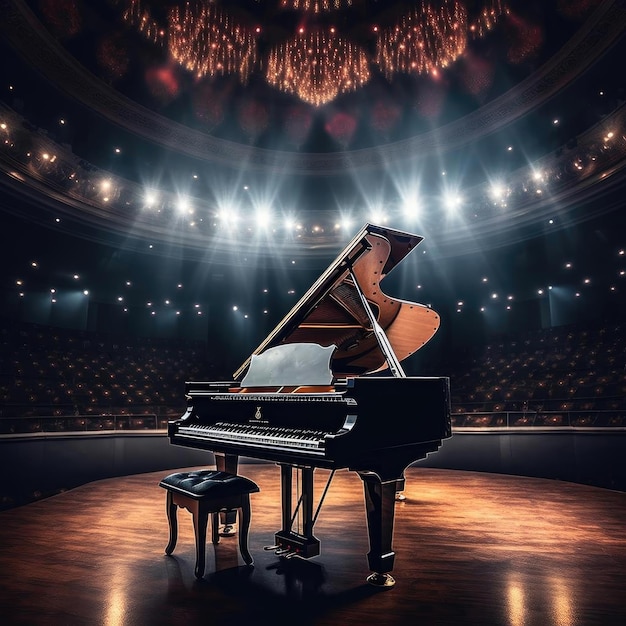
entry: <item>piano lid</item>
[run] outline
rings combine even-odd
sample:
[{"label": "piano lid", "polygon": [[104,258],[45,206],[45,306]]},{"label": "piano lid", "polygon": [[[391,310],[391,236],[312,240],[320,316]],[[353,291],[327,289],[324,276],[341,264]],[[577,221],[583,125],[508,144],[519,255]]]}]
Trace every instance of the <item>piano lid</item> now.
[{"label": "piano lid", "polygon": [[[275,346],[294,343],[316,343],[322,346],[337,345],[331,360],[332,373],[337,378],[361,375],[385,369],[388,364],[359,291],[362,293],[398,360],[408,357],[430,340],[437,330],[440,322],[438,314],[425,305],[392,298],[382,292],[378,283],[423,240],[420,236],[367,223],[335,260],[252,354],[257,355]],[[238,381],[250,364],[250,356],[233,375]]]}]

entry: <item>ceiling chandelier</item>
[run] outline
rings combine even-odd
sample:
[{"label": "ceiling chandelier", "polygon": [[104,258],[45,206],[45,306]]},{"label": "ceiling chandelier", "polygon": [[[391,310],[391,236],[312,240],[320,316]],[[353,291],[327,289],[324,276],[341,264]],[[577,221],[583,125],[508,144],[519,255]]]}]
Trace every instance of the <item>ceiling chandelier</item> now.
[{"label": "ceiling chandelier", "polygon": [[[381,29],[372,24],[372,35],[375,39],[376,49],[373,55],[358,41],[337,31],[336,27],[300,26],[294,35],[268,48],[268,52],[262,56],[259,50],[260,29],[242,23],[228,8],[228,2],[221,9],[215,0],[191,0],[181,3],[169,3],[169,8],[154,10],[148,0],[119,0],[124,3],[124,19],[155,44],[166,46],[171,58],[181,66],[198,77],[236,74],[244,84],[255,70],[261,72],[268,84],[305,102],[317,107],[332,101],[340,94],[357,90],[368,82],[375,66],[390,81],[396,73],[434,75],[454,62],[466,51],[468,40],[484,36],[508,10],[504,0],[484,0],[477,11],[473,2],[471,15],[466,2],[459,0],[419,0],[411,10],[402,13],[395,24]],[[279,0],[278,7],[308,14],[344,10],[352,6],[354,0]],[[165,16],[166,24],[161,24],[154,14]]]},{"label": "ceiling chandelier", "polygon": [[233,17],[210,1],[204,0],[187,1],[183,6],[174,5],[168,10],[167,26],[162,28],[152,16],[146,3],[141,0],[128,0],[124,16],[125,20],[136,26],[143,35],[154,43],[166,45],[171,56],[177,63],[198,77],[232,74],[238,74],[242,83],[246,82],[257,61],[257,49],[255,37],[252,31],[236,21]]},{"label": "ceiling chandelier", "polygon": [[395,26],[383,30],[378,37],[375,61],[389,80],[397,72],[403,73],[434,74],[447,67],[466,51],[468,39],[482,36],[491,29],[500,15],[506,11],[502,0],[491,0],[486,2],[476,19],[470,22],[466,5],[456,0],[446,0],[442,2],[433,2],[429,0],[422,0],[418,6],[403,16]]},{"label": "ceiling chandelier", "polygon": [[309,34],[303,33],[271,50],[267,61],[266,80],[269,84],[298,97],[305,102],[317,106],[332,101],[338,94],[356,90],[368,82],[370,77],[369,60],[364,50],[359,46],[338,36],[332,28],[328,34],[320,31]]},{"label": "ceiling chandelier", "polygon": [[352,0],[280,0],[280,6],[286,9],[297,10],[316,13],[338,10],[352,6]]}]

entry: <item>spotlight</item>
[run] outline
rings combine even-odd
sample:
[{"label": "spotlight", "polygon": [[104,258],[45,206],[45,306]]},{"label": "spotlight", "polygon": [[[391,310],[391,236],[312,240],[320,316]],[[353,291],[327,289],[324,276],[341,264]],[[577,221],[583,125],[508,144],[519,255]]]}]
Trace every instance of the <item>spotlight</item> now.
[{"label": "spotlight", "polygon": [[152,208],[156,203],[158,199],[156,192],[149,190],[147,190],[144,194],[144,203],[147,208]]},{"label": "spotlight", "polygon": [[444,198],[444,204],[447,210],[451,212],[458,210],[462,203],[462,198],[458,194],[454,193],[447,193]]},{"label": "spotlight", "polygon": [[176,205],[179,212],[184,213],[192,213],[193,211],[190,205],[189,197],[184,196],[180,196],[177,201]]},{"label": "spotlight", "polygon": [[265,208],[258,208],[255,213],[255,222],[257,226],[262,229],[266,229],[270,226],[272,219],[271,213],[269,209]]},{"label": "spotlight", "polygon": [[404,199],[402,206],[402,212],[405,217],[410,220],[417,218],[419,216],[421,208],[419,202],[415,199]]}]

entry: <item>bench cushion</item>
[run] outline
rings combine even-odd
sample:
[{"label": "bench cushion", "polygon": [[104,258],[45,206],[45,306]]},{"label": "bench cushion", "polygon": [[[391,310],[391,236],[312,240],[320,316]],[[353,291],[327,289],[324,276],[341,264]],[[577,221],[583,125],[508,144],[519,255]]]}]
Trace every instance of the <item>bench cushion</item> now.
[{"label": "bench cushion", "polygon": [[162,479],[159,485],[165,489],[169,489],[196,499],[213,498],[225,498],[259,491],[259,487],[252,481],[245,477],[231,474],[226,472],[214,470],[199,470],[195,471],[174,473]]}]

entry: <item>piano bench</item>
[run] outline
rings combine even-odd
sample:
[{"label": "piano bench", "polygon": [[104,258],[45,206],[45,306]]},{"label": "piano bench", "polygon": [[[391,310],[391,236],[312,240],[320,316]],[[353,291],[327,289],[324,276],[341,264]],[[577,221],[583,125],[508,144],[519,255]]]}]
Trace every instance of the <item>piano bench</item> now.
[{"label": "piano bench", "polygon": [[169,542],[165,550],[166,555],[172,554],[176,545],[178,532],[177,507],[184,507],[192,514],[196,546],[196,555],[195,576],[199,579],[204,576],[206,535],[209,513],[212,517],[212,544],[219,543],[219,513],[223,511],[238,510],[238,522],[239,548],[244,561],[248,566],[254,562],[248,548],[248,536],[251,514],[249,493],[259,492],[259,487],[252,481],[247,478],[216,470],[199,470],[170,474],[158,484],[167,491],[166,510],[169,523]]}]

